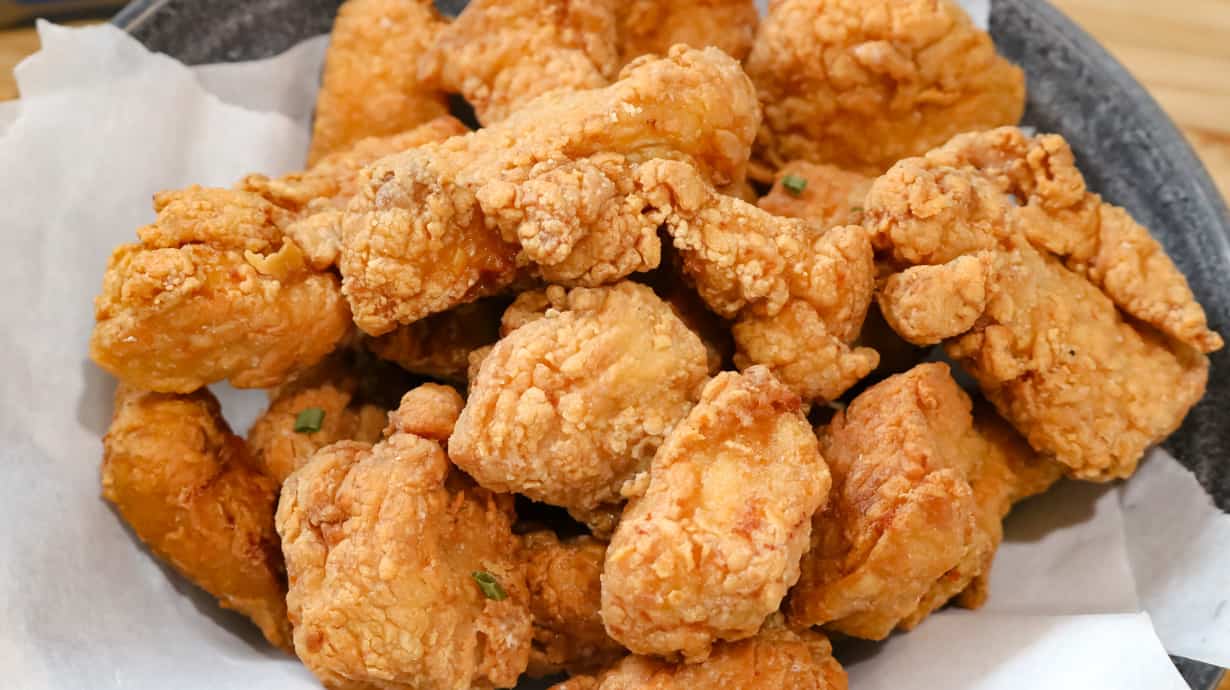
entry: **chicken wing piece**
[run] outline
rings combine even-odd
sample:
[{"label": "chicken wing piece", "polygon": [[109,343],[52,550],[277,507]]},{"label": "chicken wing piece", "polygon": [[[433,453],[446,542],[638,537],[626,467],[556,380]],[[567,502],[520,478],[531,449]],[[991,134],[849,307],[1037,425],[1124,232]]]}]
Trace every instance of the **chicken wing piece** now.
[{"label": "chicken wing piece", "polygon": [[752,45],[759,19],[759,13],[754,0],[626,0],[620,3],[618,21],[620,62],[625,64],[642,55],[651,54],[666,54],[674,44],[685,44],[695,48],[717,47],[740,62],[747,57]]},{"label": "chicken wing piece", "polygon": [[501,302],[488,299],[460,306],[401,327],[385,335],[367,341],[367,348],[379,358],[395,363],[410,372],[460,384],[466,383],[469,357],[472,352],[495,342],[499,336]]},{"label": "chicken wing piece", "polygon": [[1186,279],[1156,240],[1123,209],[1101,201],[1101,197],[1089,191],[1069,145],[1060,135],[1027,136],[1016,127],[1005,127],[990,131],[961,135],[925,156],[934,165],[975,170],[1020,204],[1010,212],[1013,224],[1038,250],[1056,255],[1071,270],[1084,277],[1106,294],[1122,312],[1150,325],[1169,336],[1208,354],[1223,347],[1223,338],[1208,328],[1206,313],[1192,294]]},{"label": "chicken wing piece", "polygon": [[471,387],[469,398],[448,447],[453,461],[482,485],[496,492],[517,492],[535,500],[566,508],[582,522],[605,505],[619,503],[621,486],[648,465],[659,445],[687,414],[708,375],[707,352],[702,342],[648,287],[624,281],[609,288],[546,289],[549,306],[540,319],[529,320],[498,342],[483,360]]},{"label": "chicken wing piece", "polygon": [[331,34],[320,91],[317,100],[309,163],[315,163],[331,153],[345,150],[365,137],[393,135],[448,113],[447,102],[443,93],[420,82],[416,59],[428,50],[444,23],[431,0],[347,0],[340,8]]},{"label": "chicken wing piece", "polygon": [[294,214],[295,218],[285,231],[303,251],[314,268],[323,270],[335,264],[340,251],[343,212],[352,197],[357,193],[359,173],[363,168],[386,156],[461,134],[469,131],[461,122],[450,116],[443,115],[406,131],[384,136],[367,137],[346,148],[321,157],[305,171],[291,173],[275,179],[256,174],[245,177],[236,188],[255,193]]},{"label": "chicken wing piece", "polygon": [[91,359],[123,381],[139,388],[164,392],[188,392],[224,379],[242,388],[274,386],[326,356],[353,327],[336,275],[311,270],[298,246],[284,234],[292,215],[251,192],[195,187],[157,194],[154,200],[157,221],[138,230],[139,244],[122,245],[111,256],[95,306],[96,325],[90,343]]},{"label": "chicken wing piece", "polygon": [[607,635],[600,616],[601,577],[606,545],[593,537],[583,536],[561,541],[552,531],[536,531],[523,536],[522,558],[525,563],[533,625],[533,638],[528,674],[532,677],[545,677],[565,671],[572,673],[593,672],[612,663],[627,654],[626,650]]},{"label": "chicken wing piece", "polygon": [[[803,558],[801,579],[790,594],[786,609],[792,626],[822,626],[857,638],[883,639],[895,628],[909,629],[979,579],[982,588],[1002,532],[1000,522],[1014,500],[1045,489],[1060,474],[1053,464],[1038,457],[1012,431],[993,427],[984,435],[971,418],[971,401],[952,379],[946,365],[932,362],[886,380],[862,393],[820,433],[820,447],[832,470],[834,487],[829,507],[814,517],[810,552]],[[972,595],[964,601],[971,606],[982,604]]]},{"label": "chicken wing piece", "polygon": [[338,441],[349,440],[372,443],[379,440],[386,421],[386,408],[365,402],[360,394],[360,375],[338,357],[331,357],[272,392],[270,406],[252,425],[246,440],[248,451],[256,467],[280,485],[289,475],[307,462],[317,450]]},{"label": "chicken wing piece", "polygon": [[616,42],[616,0],[472,0],[452,23],[445,27],[420,62],[420,77],[449,91],[460,93],[474,108],[479,122],[486,126],[502,120],[513,111],[542,94],[556,90],[577,90],[604,87],[617,75],[620,66]]},{"label": "chicken wing piece", "polygon": [[829,165],[819,165],[803,161],[793,161],[780,168],[770,193],[757,202],[760,208],[775,215],[813,220],[825,229],[862,222],[864,200],[874,179]]},{"label": "chicken wing piece", "polygon": [[872,248],[866,232],[858,226],[846,226],[826,232],[817,222],[775,216],[743,201],[717,192],[684,162],[661,160],[639,166],[638,182],[653,205],[662,211],[666,228],[682,257],[683,267],[710,308],[722,317],[737,319],[732,331],[736,342],[735,364],[742,368],[762,363],[808,402],[833,400],[875,368],[879,356],[871,349],[849,347],[857,337],[873,295],[876,279]]},{"label": "chicken wing piece", "polygon": [[1024,110],[1025,83],[1022,71],[997,55],[989,35],[973,26],[964,11],[952,0],[776,0],[763,21],[746,66],[764,105],[765,118],[756,147],[756,158],[775,169],[796,158],[877,176],[901,158],[919,155],[962,132],[1017,123]]},{"label": "chicken wing piece", "polygon": [[[311,671],[329,688],[488,688],[513,686],[528,663],[531,626],[524,567],[516,560],[517,544],[511,530],[511,502],[477,487],[453,470],[439,442],[417,434],[424,428],[437,429],[442,421],[429,413],[445,387],[409,391],[398,411],[391,415],[384,439],[374,445],[345,441],[324,448],[284,483],[276,517],[291,586],[286,600],[294,630],[294,649]],[[461,402],[454,391],[455,411]]]},{"label": "chicken wing piece", "polygon": [[273,520],[278,485],[252,468],[242,439],[232,434],[221,414],[217,401],[206,389],[190,395],[146,393],[121,384],[116,392],[114,418],[105,438],[101,473],[103,494],[150,550],[198,586],[218,598],[220,605],[249,617],[272,644],[289,650],[291,633],[285,602],[285,573]]},{"label": "chicken wing piece", "polygon": [[683,158],[693,162],[714,184],[723,185],[742,178],[759,114],[753,88],[736,61],[715,49],[692,50],[679,47],[666,58],[640,60],[624,70],[619,81],[603,89],[548,94],[489,128],[382,160],[365,171],[361,190],[347,212],[340,265],[346,294],[360,328],[373,336],[504,288],[529,269],[550,282],[582,286],[609,284],[633,272],[652,269],[659,263],[658,217],[635,189],[633,169],[637,163],[658,157]]},{"label": "chicken wing piece", "polygon": [[1208,376],[1208,359],[1200,351],[1122,316],[1113,301],[1092,282],[1033,245],[1022,226],[1033,214],[973,168],[952,168],[925,158],[904,160],[876,182],[867,198],[866,225],[899,272],[888,277],[878,298],[888,324],[909,341],[921,345],[944,342],[947,353],[971,373],[994,406],[1040,452],[1055,456],[1076,478],[1103,481],[1131,475],[1145,450],[1177,429],[1189,409],[1203,396]]},{"label": "chicken wing piece", "polygon": [[649,657],[629,656],[597,676],[578,676],[555,686],[551,690],[742,690],[754,688],[771,688],[775,690],[848,690],[846,672],[832,656],[832,645],[823,634],[811,630],[793,631],[767,626],[757,636],[737,642],[717,644],[707,660],[694,664],[672,663]]},{"label": "chicken wing piece", "polygon": [[812,515],[825,504],[830,484],[829,470],[817,449],[817,440],[802,412],[800,399],[763,367],[752,367],[743,373],[723,372],[706,385],[699,403],[659,449],[648,473],[626,491],[630,499],[607,550],[602,585],[602,618],[610,635],[634,652],[671,658],[681,655],[690,663],[705,659],[716,641],[744,639],[755,635],[799,576],[799,561],[808,546]]}]

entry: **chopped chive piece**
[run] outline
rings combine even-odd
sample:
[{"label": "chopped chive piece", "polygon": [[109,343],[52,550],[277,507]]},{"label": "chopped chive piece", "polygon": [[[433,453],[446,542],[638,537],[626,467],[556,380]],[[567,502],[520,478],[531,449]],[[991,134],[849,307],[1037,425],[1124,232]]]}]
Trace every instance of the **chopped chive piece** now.
[{"label": "chopped chive piece", "polygon": [[783,187],[794,196],[800,195],[806,188],[808,183],[805,178],[792,174],[788,174],[782,178],[781,182]]},{"label": "chopped chive piece", "polygon": [[864,212],[864,208],[861,206],[853,206],[849,209],[852,214],[860,214]]},{"label": "chopped chive piece", "polygon": [[496,601],[501,601],[507,598],[507,594],[493,575],[484,571],[473,571],[472,576],[485,596],[489,599]]},{"label": "chopped chive piece", "polygon": [[311,407],[300,411],[297,416],[293,427],[295,432],[300,433],[314,433],[320,431],[325,414],[324,410],[318,407]]}]

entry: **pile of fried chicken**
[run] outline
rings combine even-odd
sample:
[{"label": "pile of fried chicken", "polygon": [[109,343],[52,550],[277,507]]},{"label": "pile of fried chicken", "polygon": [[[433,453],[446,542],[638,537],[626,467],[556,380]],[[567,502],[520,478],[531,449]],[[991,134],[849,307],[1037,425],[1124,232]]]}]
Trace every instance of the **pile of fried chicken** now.
[{"label": "pile of fried chicken", "polygon": [[[277,178],[251,174],[231,188],[188,187],[154,197],[155,220],[112,254],[97,302],[91,357],[121,381],[102,462],[102,492],[152,552],[298,656],[327,688],[431,690],[512,687],[520,678],[570,674],[558,690],[848,687],[827,635],[880,640],[949,604],[975,609],[988,599],[990,567],[1012,505],[1065,477],[1102,482],[1131,476],[1146,449],[1176,430],[1206,388],[1210,354],[1223,346],[1176,266],[1144,227],[1088,189],[1064,138],[1021,131],[1025,78],[951,0],[775,0],[762,18],[751,0],[474,0],[455,21],[441,18],[428,0],[348,0],[339,12],[323,76],[307,170]],[[230,431],[208,384],[269,389],[270,405],[244,438]],[[447,113],[450,95],[469,102],[481,127],[472,131]],[[953,379],[957,367],[978,387],[969,393]]]}]

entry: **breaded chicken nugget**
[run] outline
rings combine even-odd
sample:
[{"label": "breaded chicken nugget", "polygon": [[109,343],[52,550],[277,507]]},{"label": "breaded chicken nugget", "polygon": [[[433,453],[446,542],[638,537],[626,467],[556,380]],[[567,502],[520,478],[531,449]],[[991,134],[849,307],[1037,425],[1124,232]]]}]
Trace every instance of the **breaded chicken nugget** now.
[{"label": "breaded chicken nugget", "polygon": [[385,439],[374,445],[345,441],[324,448],[285,482],[277,512],[277,528],[282,540],[290,586],[286,601],[294,628],[295,652],[328,688],[478,688],[511,687],[528,664],[531,628],[523,566],[516,559],[516,542],[511,530],[511,502],[476,487],[453,470],[439,442],[415,433],[425,427],[439,430],[440,422],[422,413],[437,408],[425,402],[437,398],[443,387],[408,392],[400,409],[391,416]]},{"label": "breaded chicken nugget", "polygon": [[865,197],[875,179],[829,165],[819,165],[803,161],[791,161],[778,171],[773,188],[757,203],[760,208],[775,215],[813,220],[826,229],[844,225],[861,224]]},{"label": "breaded chicken nugget", "polygon": [[610,635],[636,653],[703,661],[716,641],[753,637],[799,576],[799,561],[808,546],[812,515],[825,504],[830,484],[829,470],[817,449],[816,437],[801,410],[801,400],[763,367],[752,367],[742,374],[724,371],[707,384],[698,404],[658,450],[648,474],[626,492],[631,497],[608,548],[602,582],[602,618]]},{"label": "breaded chicken nugget", "polygon": [[145,393],[121,384],[116,392],[114,418],[105,438],[101,473],[103,494],[152,552],[198,586],[218,598],[220,605],[249,617],[273,644],[289,650],[291,635],[285,600],[285,575],[273,518],[278,485],[252,468],[242,439],[234,435],[222,418],[217,400],[206,389],[190,395]]},{"label": "breaded chicken nugget", "polygon": [[619,52],[622,65],[644,54],[666,54],[674,44],[685,44],[695,48],[716,47],[741,62],[750,52],[759,19],[759,13],[754,0],[624,0],[619,3]]},{"label": "breaded chicken nugget", "polygon": [[448,448],[455,463],[482,485],[494,491],[519,493],[538,501],[564,507],[582,521],[606,504],[619,503],[621,485],[645,468],[673,427],[686,416],[709,373],[705,345],[648,287],[624,281],[609,288],[548,289],[545,294],[550,304],[543,317],[527,322],[499,341],[484,359],[470,389],[469,398]]},{"label": "breaded chicken nugget", "polygon": [[764,107],[765,118],[756,147],[756,158],[774,169],[796,159],[828,164],[869,175],[877,175],[902,158],[919,155],[962,132],[1018,123],[1024,108],[1025,84],[1023,72],[997,55],[989,35],[973,26],[964,11],[952,0],[775,0],[762,23],[746,65]]},{"label": "breaded chicken nugget", "polygon": [[460,384],[466,382],[469,356],[474,351],[494,343],[499,338],[500,302],[491,300],[478,300],[400,327],[385,335],[367,341],[366,346],[377,357],[395,363],[410,372]]}]

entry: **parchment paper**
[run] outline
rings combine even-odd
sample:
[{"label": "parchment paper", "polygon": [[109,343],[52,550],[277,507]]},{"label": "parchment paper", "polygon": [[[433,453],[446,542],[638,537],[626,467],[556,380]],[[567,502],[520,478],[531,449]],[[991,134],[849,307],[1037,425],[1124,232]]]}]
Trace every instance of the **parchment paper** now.
[{"label": "parchment paper", "polygon": [[[31,689],[70,688],[298,689],[318,686],[296,661],[268,648],[253,628],[151,558],[99,497],[100,438],[109,421],[112,383],[86,356],[92,309],[108,254],[153,217],[149,200],[154,191],[196,183],[226,186],[251,170],[278,174],[301,166],[324,40],[313,40],[271,61],[191,69],[149,52],[112,26],[72,29],[40,24],[44,49],[18,69],[21,105],[0,108],[0,248],[7,264],[0,273],[0,368],[0,554],[0,686]],[[1187,471],[1159,450],[1126,488],[1067,483],[1021,506],[1008,520],[1007,537],[994,566],[991,600],[982,612],[947,611],[882,644],[845,645],[840,650],[855,689],[1183,688],[1161,644],[1178,654],[1230,666],[1230,582],[1230,518],[1218,512]],[[241,433],[263,403],[263,394],[220,390],[228,417]]]}]

